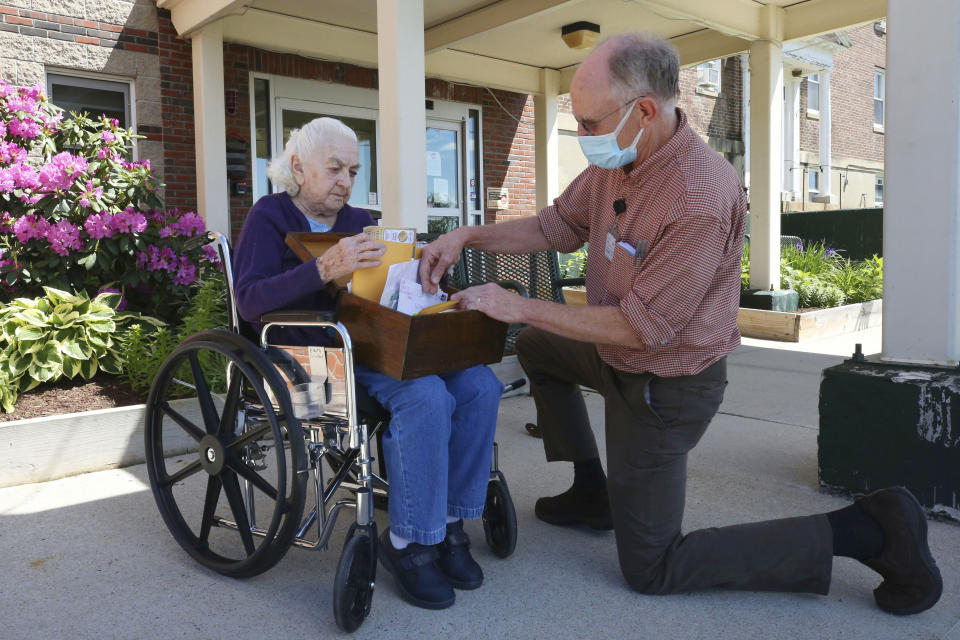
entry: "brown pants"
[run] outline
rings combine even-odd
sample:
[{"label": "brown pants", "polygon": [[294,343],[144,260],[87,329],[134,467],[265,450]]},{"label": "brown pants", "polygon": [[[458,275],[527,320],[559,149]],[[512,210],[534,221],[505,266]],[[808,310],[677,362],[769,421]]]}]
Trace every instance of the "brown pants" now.
[{"label": "brown pants", "polygon": [[620,566],[626,581],[636,590],[653,595],[716,587],[758,590],[828,593],[832,564],[832,531],[824,514],[699,530],[683,535],[680,530],[685,500],[687,454],[702,436],[721,403],[726,383],[726,358],[721,359],[697,375],[668,378],[620,372],[603,362],[592,344],[575,341],[529,327],[517,337],[518,358],[530,380],[548,461],[583,461],[599,456],[579,385],[594,389],[604,396],[608,486]]}]

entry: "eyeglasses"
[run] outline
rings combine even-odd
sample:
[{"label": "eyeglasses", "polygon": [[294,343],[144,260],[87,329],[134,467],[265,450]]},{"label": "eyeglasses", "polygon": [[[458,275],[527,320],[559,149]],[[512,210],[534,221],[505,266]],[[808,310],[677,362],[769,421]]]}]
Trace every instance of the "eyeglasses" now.
[{"label": "eyeglasses", "polygon": [[620,111],[624,107],[641,98],[646,97],[645,95],[639,95],[623,103],[616,108],[600,118],[592,121],[588,125],[588,121],[583,119],[575,118],[577,122],[590,136],[598,135],[592,130],[605,120],[614,114]]}]

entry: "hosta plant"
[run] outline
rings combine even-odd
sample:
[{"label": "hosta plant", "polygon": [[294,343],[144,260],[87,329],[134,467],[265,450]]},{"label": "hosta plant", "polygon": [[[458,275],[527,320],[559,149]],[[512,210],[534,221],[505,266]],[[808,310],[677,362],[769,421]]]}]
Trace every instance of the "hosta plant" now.
[{"label": "hosta plant", "polygon": [[156,320],[130,313],[118,313],[116,309],[121,300],[121,294],[106,291],[92,299],[84,292],[72,293],[44,286],[45,295],[37,298],[17,298],[0,309],[0,335],[4,339],[0,357],[0,398],[5,412],[12,412],[18,394],[29,390],[42,383],[53,382],[62,377],[91,379],[98,371],[115,374],[121,373],[122,363],[114,337],[118,327],[135,320],[153,325],[163,324]]}]

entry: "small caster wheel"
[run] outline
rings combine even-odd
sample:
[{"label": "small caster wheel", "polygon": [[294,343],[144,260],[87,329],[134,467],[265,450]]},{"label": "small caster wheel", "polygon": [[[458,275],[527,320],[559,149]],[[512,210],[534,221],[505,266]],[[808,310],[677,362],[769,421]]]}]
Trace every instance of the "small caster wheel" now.
[{"label": "small caster wheel", "polygon": [[511,555],[515,549],[517,538],[517,523],[514,505],[505,479],[502,473],[498,471],[492,475],[488,485],[486,500],[482,518],[487,544],[498,557],[505,558]]},{"label": "small caster wheel", "polygon": [[377,562],[377,524],[372,522],[363,528],[354,523],[349,529],[336,572],[334,588],[334,613],[337,626],[343,631],[351,632],[359,628],[370,612],[375,582]]}]

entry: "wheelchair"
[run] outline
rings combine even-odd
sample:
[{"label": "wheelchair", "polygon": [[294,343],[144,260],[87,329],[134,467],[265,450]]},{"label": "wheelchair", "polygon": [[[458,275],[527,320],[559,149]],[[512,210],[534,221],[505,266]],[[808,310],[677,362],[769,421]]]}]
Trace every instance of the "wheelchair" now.
[{"label": "wheelchair", "polygon": [[[265,315],[258,345],[242,334],[244,328],[236,312],[229,243],[224,235],[209,231],[202,241],[216,242],[227,283],[230,330],[208,330],[193,334],[181,342],[161,366],[149,392],[145,422],[146,463],[152,491],[162,517],[174,539],[197,563],[235,579],[256,576],[277,564],[291,546],[313,549],[327,549],[340,514],[353,511],[335,574],[333,605],[336,624],[344,632],[358,629],[370,612],[376,576],[378,535],[373,509],[386,507],[389,487],[382,458],[375,473],[373,447],[389,422],[389,415],[354,382],[350,334],[331,312],[279,312]],[[297,416],[288,386],[311,381],[304,367],[286,351],[268,344],[268,332],[280,326],[321,327],[338,337],[339,345],[331,350],[343,367],[340,409],[326,407],[321,415]],[[504,559],[514,552],[517,533],[516,514],[507,484],[498,466],[496,442],[482,521],[486,540],[494,554]],[[337,393],[328,379],[323,392],[329,402]],[[526,383],[521,379],[507,386],[506,391]],[[316,503],[306,512],[310,492]]]}]

